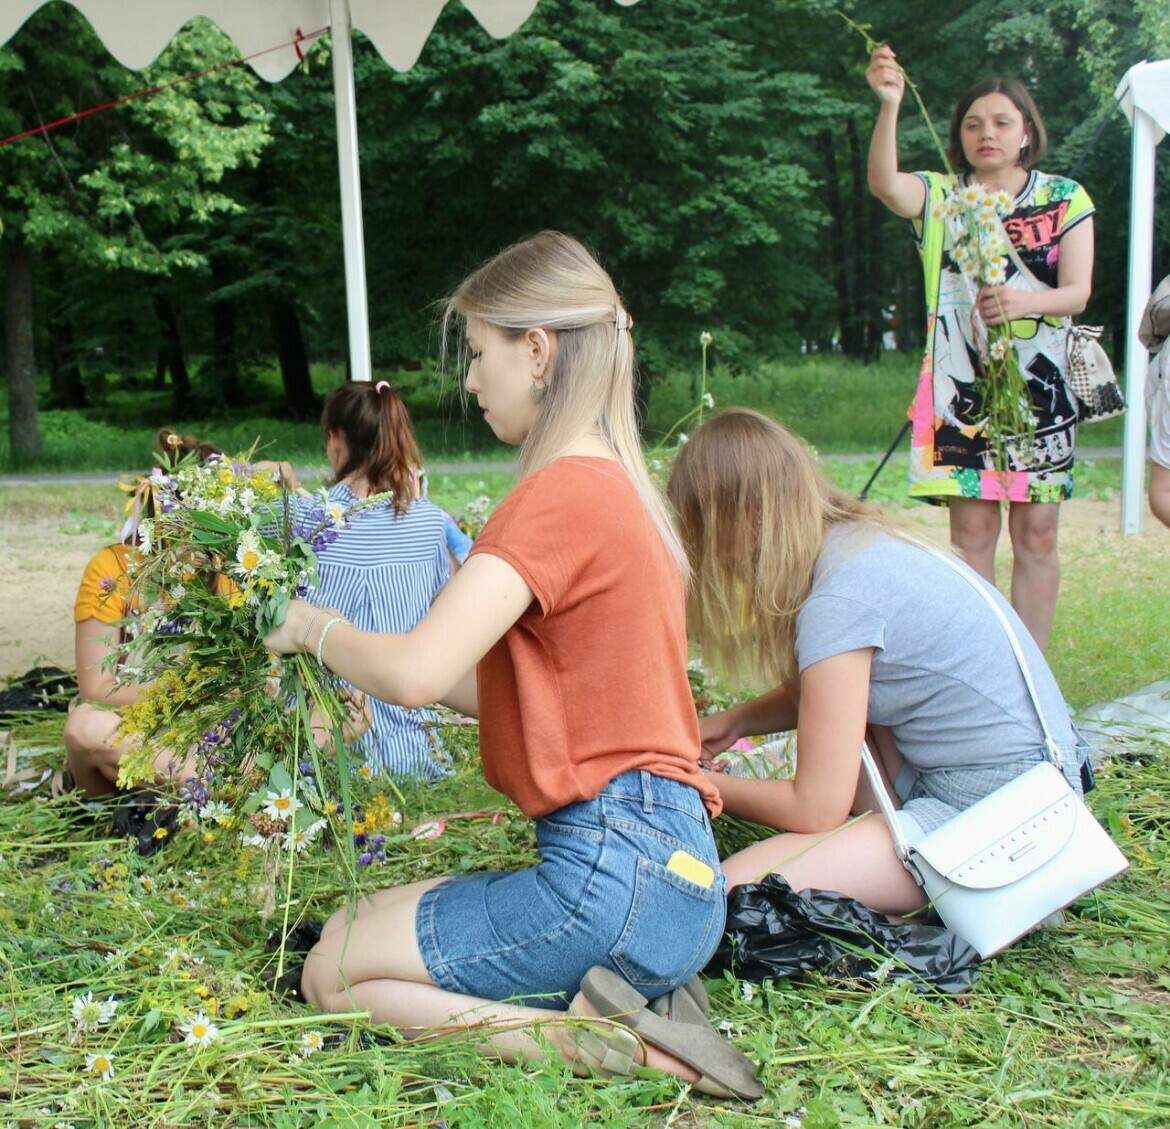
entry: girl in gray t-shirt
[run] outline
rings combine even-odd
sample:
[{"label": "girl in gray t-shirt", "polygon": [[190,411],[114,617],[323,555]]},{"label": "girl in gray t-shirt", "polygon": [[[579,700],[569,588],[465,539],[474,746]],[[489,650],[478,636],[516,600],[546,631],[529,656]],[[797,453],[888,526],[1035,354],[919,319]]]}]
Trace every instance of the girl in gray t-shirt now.
[{"label": "girl in gray t-shirt", "polygon": [[976,578],[984,593],[877,507],[846,495],[821,474],[800,439],[760,413],[731,409],[699,427],[678,455],[669,486],[694,573],[687,619],[706,656],[734,676],[748,672],[776,689],[700,721],[707,761],[744,736],[796,729],[798,752],[796,775],[787,781],[714,776],[727,812],[786,832],[734,855],[723,864],[732,886],[778,871],[794,887],[839,890],[885,913],[908,913],[924,905],[923,893],[896,856],[887,823],[875,812],[878,806],[860,769],[864,740],[878,758],[891,793],[924,832],[932,830],[1045,758],[1043,729],[1006,632],[986,597],[997,602],[1015,628],[1070,784],[1079,791],[1079,765],[1085,751],[1044,657],[1010,606],[990,584]]}]

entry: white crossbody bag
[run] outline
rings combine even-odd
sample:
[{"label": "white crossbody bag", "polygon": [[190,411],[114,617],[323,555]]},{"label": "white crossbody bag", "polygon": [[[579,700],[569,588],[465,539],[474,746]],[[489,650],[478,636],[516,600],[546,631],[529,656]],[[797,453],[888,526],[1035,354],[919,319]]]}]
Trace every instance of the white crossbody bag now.
[{"label": "white crossbody bag", "polygon": [[883,813],[891,829],[898,857],[927,893],[930,903],[948,928],[969,943],[985,958],[992,956],[1072,902],[1127,868],[1129,862],[1069,785],[1016,632],[1001,608],[966,569],[950,558],[923,545],[972,585],[991,606],[1005,629],[1040,720],[1049,757],[954,817],[941,827],[912,841],[908,836],[868,746],[862,746],[863,763]]}]

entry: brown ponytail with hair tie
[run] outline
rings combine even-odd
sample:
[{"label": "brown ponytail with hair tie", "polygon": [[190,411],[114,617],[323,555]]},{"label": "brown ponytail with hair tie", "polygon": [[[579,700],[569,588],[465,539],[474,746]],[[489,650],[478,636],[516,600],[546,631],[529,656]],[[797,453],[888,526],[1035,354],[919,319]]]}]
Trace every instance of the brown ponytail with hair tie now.
[{"label": "brown ponytail with hair tie", "polygon": [[365,478],[371,492],[392,491],[393,507],[400,516],[407,512],[415,497],[414,477],[422,461],[407,408],[399,394],[387,381],[381,380],[373,386],[376,396],[370,399],[368,382],[347,382],[329,393],[324,403],[321,420],[323,435],[336,430],[344,437],[347,455],[344,465],[338,469],[334,481],[341,482],[357,474]]}]

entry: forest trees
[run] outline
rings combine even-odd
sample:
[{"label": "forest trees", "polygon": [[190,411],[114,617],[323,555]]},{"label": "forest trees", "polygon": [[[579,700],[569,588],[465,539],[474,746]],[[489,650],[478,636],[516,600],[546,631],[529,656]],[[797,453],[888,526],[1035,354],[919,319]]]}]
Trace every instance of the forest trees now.
[{"label": "forest trees", "polygon": [[[630,8],[605,0],[545,0],[515,37],[493,41],[459,2],[448,3],[415,69],[398,75],[357,35],[355,55],[372,339],[375,365],[412,363],[434,354],[434,304],[471,266],[507,243],[548,225],[570,230],[600,251],[638,320],[640,353],[650,374],[694,357],[699,331],[715,330],[720,362],[745,365],[834,339],[847,354],[872,358],[878,346],[882,308],[897,303],[907,346],[917,345],[921,304],[918,263],[909,230],[871,199],[864,184],[865,153],[876,107],[864,81],[865,44],[835,10],[841,6],[894,45],[942,130],[957,93],[986,73],[1016,73],[1030,84],[1049,118],[1054,145],[1044,167],[1077,174],[1098,204],[1099,253],[1093,319],[1120,324],[1125,252],[1128,131],[1112,107],[1112,89],[1128,64],[1168,52],[1164,0],[935,0],[926,14],[919,0],[827,0],[644,0]],[[153,366],[177,396],[207,403],[249,395],[249,368],[280,355],[287,411],[301,416],[313,410],[309,359],[346,359],[345,305],[328,39],[283,83],[269,87],[244,67],[230,68],[0,150],[0,244],[5,274],[5,358],[14,456],[34,457],[34,369],[49,375],[55,403],[82,404],[100,369],[130,381]],[[0,137],[232,59],[236,48],[206,22],[190,24],[149,72],[133,75],[117,67],[68,3],[44,6],[0,53]],[[921,118],[908,102],[900,129],[904,168],[934,167],[938,161]],[[1159,238],[1165,244],[1168,207],[1161,206]]]},{"label": "forest trees", "polygon": [[[41,311],[55,376],[54,392],[71,407],[84,402],[84,389],[78,377],[73,322],[83,302],[107,288],[121,292],[124,300],[141,302],[146,294],[158,320],[163,354],[181,412],[189,389],[169,280],[206,263],[197,231],[242,205],[218,189],[225,172],[256,160],[269,139],[269,116],[254,94],[257,80],[246,71],[222,71],[203,88],[181,85],[9,146],[2,151],[4,232],[6,372],[9,386],[11,456],[17,465],[36,457],[39,445],[34,399],[28,394],[34,374],[34,284],[45,287]],[[147,71],[137,77],[111,61],[83,19],[70,7],[58,5],[42,10],[0,54],[0,127],[5,135],[32,128],[203,69],[234,56],[231,42],[206,21],[191,25]],[[127,278],[151,280],[145,285],[125,286]]]}]

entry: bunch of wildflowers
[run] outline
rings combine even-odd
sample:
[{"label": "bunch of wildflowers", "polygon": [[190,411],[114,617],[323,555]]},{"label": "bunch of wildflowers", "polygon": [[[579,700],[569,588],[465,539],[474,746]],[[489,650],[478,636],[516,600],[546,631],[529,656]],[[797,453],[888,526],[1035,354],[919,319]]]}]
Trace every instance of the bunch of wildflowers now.
[{"label": "bunch of wildflowers", "polygon": [[[346,809],[333,796],[347,797],[351,755],[342,732],[348,716],[339,685],[307,654],[281,659],[265,650],[261,637],[283,620],[290,600],[305,595],[316,578],[318,557],[353,513],[332,504],[325,493],[293,500],[275,472],[255,468],[247,460],[216,457],[202,463],[193,458],[152,474],[153,514],[139,524],[139,545],[131,564],[132,592],[138,608],[132,675],[149,686],[142,698],[124,710],[119,734],[137,745],[120,763],[119,784],[125,787],[154,782],[159,755],[171,754],[186,815],[204,825],[205,833],[229,829],[246,845],[287,852],[289,860],[327,837],[322,832]],[[311,738],[312,725],[333,732],[331,757]],[[380,495],[364,500],[355,510],[386,500]],[[309,775],[296,770],[303,761],[313,766]]]},{"label": "bunch of wildflowers", "polygon": [[[994,193],[978,183],[963,184],[957,181],[944,198],[935,205],[931,217],[946,224],[950,237],[950,256],[974,292],[983,286],[1000,286],[1006,283],[1009,247],[1002,219],[1011,213],[1013,202],[1011,195],[1002,189]],[[1035,432],[1035,419],[1026,381],[1023,376],[1009,321],[973,334],[980,359],[984,413],[983,431],[997,470],[1004,471],[1011,468],[1014,452],[1031,447]]]}]

